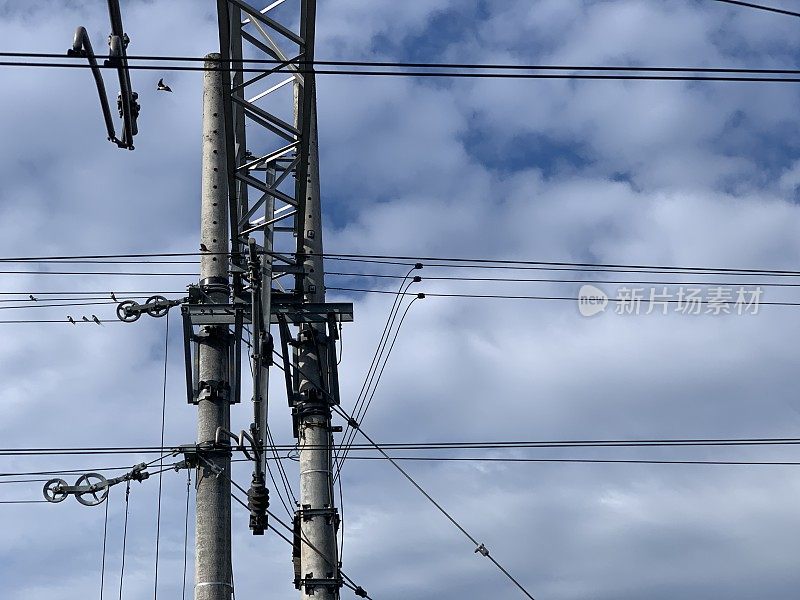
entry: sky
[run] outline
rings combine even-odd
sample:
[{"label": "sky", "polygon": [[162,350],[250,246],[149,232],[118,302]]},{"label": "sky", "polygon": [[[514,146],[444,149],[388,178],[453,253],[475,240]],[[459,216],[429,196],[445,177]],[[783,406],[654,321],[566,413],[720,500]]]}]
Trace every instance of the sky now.
[{"label": "sky", "polygon": [[[321,183],[327,252],[760,269],[796,269],[800,258],[800,153],[797,85],[752,83],[544,81],[319,76],[318,86]],[[410,308],[363,427],[378,442],[759,437],[796,437],[800,421],[794,341],[800,332],[798,307],[762,305],[756,315],[616,314],[614,303],[591,319],[581,315],[576,302],[427,297]],[[800,484],[796,467],[479,462],[406,463],[407,470],[539,600],[784,599],[796,598]],[[122,151],[107,142],[91,76],[84,69],[0,68],[0,257],[196,251],[199,231],[201,75],[189,72],[136,71],[132,76],[142,107],[135,152]],[[334,60],[437,61],[490,63],[795,68],[800,52],[797,19],[704,0],[319,0],[316,58]],[[144,318],[134,324],[68,325],[65,316],[115,318],[108,305],[5,310],[0,320],[53,318],[62,324],[0,324],[0,432],[4,447],[146,446],[159,444],[167,319]],[[471,544],[385,461],[351,460],[343,468],[344,570],[377,600],[523,597]],[[74,600],[99,596],[105,510],[68,501],[58,504],[0,504],[0,575],[6,599]],[[218,49],[213,0],[128,0],[122,7],[130,54],[202,56]],[[92,0],[0,0],[2,51],[66,52],[76,26],[85,24],[99,52],[109,29],[104,1]],[[275,536],[251,537],[245,512],[234,506],[234,566],[237,598],[277,598],[295,595],[289,546]],[[355,302],[355,323],[344,326],[341,371],[343,407],[352,409],[391,305],[392,295],[330,292],[328,299]],[[123,599],[153,596],[158,479],[131,486]],[[166,292],[176,298],[196,277],[191,263],[183,276],[0,274],[0,291],[32,293],[81,290]],[[799,460],[792,447],[514,451],[502,457],[693,460]],[[164,472],[158,596],[180,598],[184,558],[185,472]],[[174,314],[167,342],[166,444],[193,442],[196,410],[184,400],[181,330]],[[575,297],[581,284],[422,281],[412,291]],[[0,473],[117,467],[120,474],[146,456],[0,457]],[[125,512],[124,490],[110,492],[104,581],[106,597],[118,597]],[[292,443],[290,415],[275,371],[269,418],[278,443]],[[0,484],[0,500],[40,500],[42,483]],[[396,282],[329,275],[328,286],[395,290]],[[793,290],[767,287],[763,302],[799,301]],[[234,429],[248,426],[251,408],[246,400],[233,410]],[[464,451],[449,456],[502,456],[491,451]],[[162,76],[175,93],[155,92]],[[774,7],[796,8],[790,0],[769,0]],[[234,476],[245,485],[250,473],[242,466]],[[192,583],[190,513],[188,593]],[[620,286],[597,284],[613,298]],[[284,513],[273,487],[272,508]],[[297,464],[286,462],[293,483]],[[370,274],[379,268],[349,265]]]}]

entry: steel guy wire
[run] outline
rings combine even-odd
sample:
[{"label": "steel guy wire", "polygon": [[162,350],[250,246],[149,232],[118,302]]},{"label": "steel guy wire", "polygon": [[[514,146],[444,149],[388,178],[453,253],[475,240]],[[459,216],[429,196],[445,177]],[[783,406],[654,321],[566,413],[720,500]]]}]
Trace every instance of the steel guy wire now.
[{"label": "steel guy wire", "polygon": [[[376,449],[421,493],[455,526],[469,539],[476,545],[475,552],[487,558],[530,600],[534,600],[533,596],[493,557],[482,543],[478,543],[466,529],[462,526],[427,492],[395,461],[387,454],[383,448],[364,432],[357,421],[337,404],[331,394],[321,387],[314,386],[332,402],[331,409],[344,417],[346,421],[364,437],[370,445]],[[294,369],[310,381],[315,381],[309,378],[296,364]],[[281,355],[273,350],[275,354]]]},{"label": "steel guy wire", "polygon": [[472,535],[419,484],[387,453],[364,432],[359,423],[338,406],[331,407],[344,418],[379,452],[427,499],[459,530],[476,546],[475,551],[488,559],[530,600],[535,600],[524,586],[515,578],[492,556],[483,543],[479,543]]}]

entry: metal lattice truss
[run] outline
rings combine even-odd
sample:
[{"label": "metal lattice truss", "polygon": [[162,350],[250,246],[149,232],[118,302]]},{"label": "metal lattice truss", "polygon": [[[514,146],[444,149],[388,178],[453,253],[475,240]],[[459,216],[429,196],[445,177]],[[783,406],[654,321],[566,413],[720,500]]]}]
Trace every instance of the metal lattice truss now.
[{"label": "metal lattice truss", "polygon": [[[293,291],[297,300],[302,294],[303,259],[303,230],[309,182],[309,155],[313,135],[311,114],[315,112],[315,90],[313,70],[316,0],[276,0],[261,9],[240,0],[218,0],[221,58],[226,68],[225,80],[226,89],[225,104],[228,147],[227,151],[234,294],[238,297],[242,291],[242,273],[246,270],[248,238],[254,238],[268,252],[274,252],[269,276],[280,291]],[[276,62],[253,63],[254,59]],[[296,280],[289,285],[291,274]]]}]

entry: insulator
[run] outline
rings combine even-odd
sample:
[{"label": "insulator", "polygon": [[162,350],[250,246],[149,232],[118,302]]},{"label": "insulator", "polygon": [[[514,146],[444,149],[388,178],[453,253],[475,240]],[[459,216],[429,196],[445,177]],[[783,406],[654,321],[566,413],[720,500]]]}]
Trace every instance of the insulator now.
[{"label": "insulator", "polygon": [[249,525],[254,535],[263,535],[267,527],[267,510],[269,506],[269,492],[266,487],[263,476],[258,476],[254,473],[250,489],[247,494],[248,500],[248,508],[250,511],[250,516]]}]

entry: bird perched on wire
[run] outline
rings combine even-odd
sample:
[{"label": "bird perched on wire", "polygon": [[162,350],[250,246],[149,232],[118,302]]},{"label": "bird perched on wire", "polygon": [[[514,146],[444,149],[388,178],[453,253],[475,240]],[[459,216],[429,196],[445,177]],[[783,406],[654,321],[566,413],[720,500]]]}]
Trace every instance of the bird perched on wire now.
[{"label": "bird perched on wire", "polygon": [[171,88],[167,85],[164,82],[163,78],[161,79],[160,79],[157,85],[157,91],[172,92]]},{"label": "bird perched on wire", "polygon": [[82,316],[82,320],[85,322],[90,322],[89,318],[85,316]]},{"label": "bird perched on wire", "polygon": [[93,314],[92,317],[92,319],[96,324],[101,325],[101,323],[97,316]]},{"label": "bird perched on wire", "polygon": [[38,298],[37,298],[31,294],[32,295],[29,295],[30,300],[34,301],[38,301]]},{"label": "bird perched on wire", "polygon": [[114,293],[115,292],[111,292],[111,299],[115,302],[117,302],[117,298]]},{"label": "bird perched on wire", "polygon": [[68,315],[67,318],[68,322],[69,322],[74,325],[76,324],[74,320],[71,316]]}]

